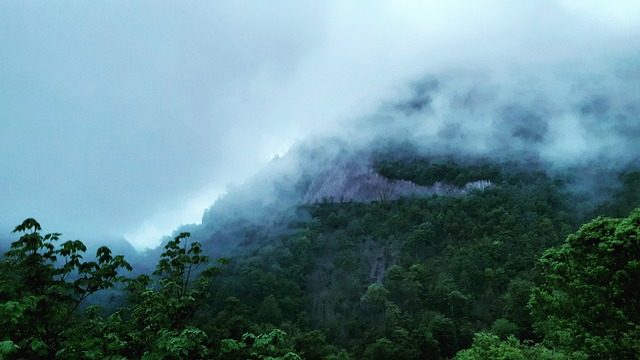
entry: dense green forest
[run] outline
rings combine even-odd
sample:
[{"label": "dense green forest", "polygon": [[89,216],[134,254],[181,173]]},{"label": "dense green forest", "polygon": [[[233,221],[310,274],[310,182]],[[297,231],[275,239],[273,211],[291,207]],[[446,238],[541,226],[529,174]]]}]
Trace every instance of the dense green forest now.
[{"label": "dense green forest", "polygon": [[298,206],[294,212],[303,216],[282,216],[277,232],[267,226],[234,229],[234,236],[242,237],[241,246],[224,258],[208,259],[206,244],[190,240],[189,233],[181,233],[166,244],[153,274],[132,276],[130,263],[105,247],[98,248],[95,260],[85,260],[86,247],[79,241],[60,242],[60,234],[44,234],[36,220],[28,219],[14,230],[21,237],[12,243],[0,266],[0,358],[127,359],[638,359],[640,354],[640,210],[636,208],[640,191],[639,173],[631,171],[620,174],[621,187],[607,195],[608,200],[594,205],[587,196],[569,190],[567,178],[528,166],[418,157],[410,159],[378,159],[374,166],[382,176],[428,185],[442,181],[461,186],[472,180],[489,180],[493,186],[461,196],[412,197],[367,203],[329,201]]}]

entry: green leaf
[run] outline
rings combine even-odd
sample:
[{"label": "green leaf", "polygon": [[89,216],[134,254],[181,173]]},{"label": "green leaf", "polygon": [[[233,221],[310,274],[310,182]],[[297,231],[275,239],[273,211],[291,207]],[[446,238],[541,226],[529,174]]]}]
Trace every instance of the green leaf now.
[{"label": "green leaf", "polygon": [[11,354],[15,352],[19,349],[19,346],[14,343],[10,340],[0,341],[0,356],[6,356]]},{"label": "green leaf", "polygon": [[29,219],[24,220],[22,224],[17,226],[16,227],[13,231],[14,233],[19,232],[25,232],[25,231],[33,229],[34,233],[36,231],[40,231],[42,230],[40,225],[36,220],[32,218],[27,218]]}]

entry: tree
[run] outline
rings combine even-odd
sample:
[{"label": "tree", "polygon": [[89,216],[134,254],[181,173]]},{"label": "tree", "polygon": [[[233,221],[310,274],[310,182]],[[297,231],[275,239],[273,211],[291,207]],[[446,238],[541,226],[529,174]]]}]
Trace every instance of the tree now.
[{"label": "tree", "polygon": [[496,335],[485,333],[477,333],[474,338],[473,344],[472,348],[460,351],[455,356],[454,360],[483,360],[487,359],[498,360],[526,360],[530,359],[543,360],[563,360],[567,359],[578,360],[584,360],[587,358],[584,354],[576,353],[569,355],[556,351],[551,350],[539,344],[533,345],[527,342],[523,344],[513,336],[509,336],[506,340],[502,340]]},{"label": "tree", "polygon": [[392,341],[386,338],[378,338],[375,342],[368,345],[364,351],[363,358],[369,360],[386,360],[397,359],[398,355],[395,347]]},{"label": "tree", "polygon": [[74,343],[73,334],[77,327],[72,319],[77,315],[76,311],[82,302],[95,292],[112,287],[124,278],[117,273],[122,267],[131,271],[131,266],[125,261],[123,256],[112,256],[108,247],[100,247],[96,253],[96,261],[83,261],[83,255],[86,251],[86,246],[79,240],[67,241],[57,246],[61,234],[55,233],[40,235],[41,227],[36,220],[29,218],[15,228],[13,233],[24,233],[19,239],[11,244],[11,250],[5,253],[5,258],[0,264],[0,274],[2,278],[0,291],[0,356],[12,354],[18,358],[51,358],[64,355]]},{"label": "tree", "polygon": [[256,335],[252,333],[244,333],[241,340],[227,339],[222,340],[219,353],[221,359],[249,359],[294,360],[301,360],[300,356],[292,351],[293,345],[285,332],[276,328],[267,333]]},{"label": "tree", "polygon": [[593,358],[640,359],[640,269],[640,207],[625,219],[598,218],[583,226],[577,233],[570,235],[562,247],[546,250],[540,261],[543,273],[543,283],[533,289],[530,304],[535,330],[544,336],[545,342],[551,346],[575,351],[582,350]]},{"label": "tree", "polygon": [[530,313],[527,306],[534,283],[530,281],[518,278],[515,278],[510,281],[506,292],[503,297],[505,305],[504,306],[504,314],[506,319],[518,326],[518,331],[513,335],[519,335],[530,339],[533,335],[530,330],[532,322]]},{"label": "tree", "polygon": [[278,301],[274,295],[268,295],[262,302],[259,306],[257,316],[258,320],[263,323],[270,323],[277,326],[281,323],[283,319],[283,315],[281,310],[278,304]]},{"label": "tree", "polygon": [[[189,232],[183,232],[168,242],[153,275],[158,276],[157,287],[154,287],[150,277],[144,274],[134,280],[130,280],[127,289],[131,292],[130,320],[128,338],[128,358],[167,359],[175,359],[188,358],[193,359],[206,357],[208,351],[206,347],[207,335],[193,324],[194,314],[208,295],[210,286],[221,268],[212,266],[200,271],[200,267],[209,261],[208,256],[202,254],[201,244],[197,242],[188,243]],[[228,264],[227,258],[220,258],[217,263]]]},{"label": "tree", "polygon": [[501,339],[505,339],[510,336],[515,336],[518,332],[519,329],[517,325],[503,318],[495,320],[491,327],[490,332],[495,335],[499,336]]},{"label": "tree", "polygon": [[431,321],[429,325],[429,330],[432,334],[434,339],[438,341],[440,354],[440,358],[449,358],[453,356],[458,349],[458,336],[455,324],[453,320],[441,315],[436,315]]},{"label": "tree", "polygon": [[[167,244],[154,273],[155,279],[147,275],[141,275],[135,279],[126,279],[126,290],[130,293],[128,306],[121,308],[104,319],[94,306],[87,309],[88,318],[77,326],[73,333],[78,340],[72,346],[68,346],[63,354],[65,358],[118,359],[197,359],[209,357],[208,336],[204,331],[195,326],[195,313],[209,293],[209,286],[215,276],[219,271],[219,267],[209,267],[201,271],[200,266],[208,262],[208,257],[203,255],[199,243],[188,243],[189,233],[182,233]],[[219,259],[219,263],[227,263],[227,259]]]}]

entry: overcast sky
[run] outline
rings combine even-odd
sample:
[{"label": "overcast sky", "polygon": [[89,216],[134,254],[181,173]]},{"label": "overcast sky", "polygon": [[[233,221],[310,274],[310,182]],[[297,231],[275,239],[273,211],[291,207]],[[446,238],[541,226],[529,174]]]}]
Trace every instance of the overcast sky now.
[{"label": "overcast sky", "polygon": [[68,237],[124,236],[138,248],[154,246],[180,224],[199,222],[203,211],[232,183],[243,182],[276,154],[283,154],[293,142],[314,131],[331,128],[339,122],[371,112],[383,101],[392,97],[408,83],[429,72],[468,67],[494,67],[515,63],[527,66],[618,52],[637,46],[640,33],[640,2],[633,0],[414,1],[149,1],[50,1],[0,0],[0,230],[5,234],[26,217],[35,217],[47,231],[61,231]]}]

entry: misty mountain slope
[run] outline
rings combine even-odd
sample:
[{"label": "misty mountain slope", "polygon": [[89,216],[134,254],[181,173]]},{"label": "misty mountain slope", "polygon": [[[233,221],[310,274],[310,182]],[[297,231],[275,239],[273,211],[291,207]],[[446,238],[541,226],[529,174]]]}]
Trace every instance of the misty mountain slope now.
[{"label": "misty mountain slope", "polygon": [[[418,82],[399,98],[382,105],[374,114],[347,122],[330,134],[313,136],[299,142],[283,156],[275,159],[245,183],[232,188],[204,213],[202,224],[188,228],[212,256],[232,256],[232,261],[221,277],[210,302],[214,313],[231,314],[230,301],[255,312],[240,312],[247,321],[282,328],[288,332],[321,331],[328,342],[347,349],[358,358],[381,338],[415,352],[402,355],[410,359],[437,352],[440,358],[451,357],[457,349],[469,347],[474,333],[506,323],[520,339],[538,339],[526,306],[529,292],[539,275],[536,263],[546,249],[560,244],[567,235],[594,216],[626,214],[640,203],[640,155],[637,142],[639,94],[630,91],[639,78],[634,72],[604,73],[597,78],[576,70],[562,74],[469,77],[433,76]],[[227,326],[228,333],[242,334],[249,326],[236,323]]]},{"label": "misty mountain slope", "polygon": [[367,1],[287,2],[274,6],[265,2],[133,2],[118,0],[107,2],[0,2],[0,169],[0,250],[10,250],[0,257],[0,359],[298,359],[319,360],[640,359],[640,33],[640,0]]},{"label": "misty mountain slope", "polygon": [[[291,314],[287,317],[256,315],[255,319],[286,327],[287,322],[306,323],[314,329],[322,329],[332,341],[349,349],[388,335],[398,323],[410,330],[433,328],[434,315],[439,313],[456,322],[457,346],[469,346],[472,334],[503,316],[518,323],[524,333],[529,332],[526,318],[518,319],[501,299],[514,281],[531,281],[535,276],[534,263],[544,249],[560,243],[578,225],[570,206],[571,197],[555,184],[553,179],[541,172],[532,171],[521,173],[504,170],[496,177],[500,182],[481,191],[474,191],[464,196],[403,197],[398,199],[369,202],[318,202],[301,207],[310,215],[305,219],[290,219],[292,233],[276,236],[266,227],[253,234],[253,241],[238,251],[215,293],[214,307],[223,305],[226,297],[233,296],[247,306],[261,309],[271,303],[270,296],[276,296],[277,313]],[[416,178],[430,167],[413,165],[411,171],[403,169],[407,177]],[[459,166],[459,175],[472,176],[464,171],[471,167]],[[457,302],[451,311],[451,298]]]},{"label": "misty mountain slope", "polygon": [[[539,171],[558,178],[582,199],[578,206],[587,215],[612,196],[623,183],[619,174],[636,172],[639,157],[640,110],[640,73],[635,60],[626,58],[610,64],[598,63],[578,65],[542,66],[533,70],[529,68],[510,68],[499,71],[448,73],[435,74],[417,81],[368,115],[345,122],[329,133],[312,136],[298,142],[283,156],[275,159],[243,184],[233,187],[205,212],[201,225],[185,227],[200,241],[211,242],[210,248],[231,250],[252,237],[243,233],[250,228],[271,229],[275,234],[287,233],[286,226],[276,225],[291,216],[305,218],[304,212],[295,210],[297,206],[322,201],[349,201],[366,202],[410,196],[463,195],[473,188],[480,188],[503,181],[494,177],[500,168],[517,174],[521,168]],[[410,178],[403,174],[417,166],[424,166],[423,171]],[[462,172],[450,164],[458,164],[466,168]]]},{"label": "misty mountain slope", "polygon": [[381,175],[371,166],[368,160],[359,162],[353,161],[343,162],[324,172],[313,180],[302,199],[302,203],[316,203],[321,201],[338,202],[350,201],[363,202],[390,200],[396,200],[402,197],[442,195],[463,195],[474,189],[482,190],[492,185],[489,180],[479,179],[466,183],[459,187],[449,183],[441,182],[436,182],[430,186],[422,186],[408,180],[391,180]]},{"label": "misty mountain slope", "polygon": [[[640,168],[634,147],[618,154],[604,144],[596,153],[570,159],[547,152],[557,140],[549,135],[553,117],[541,110],[496,106],[494,130],[474,133],[461,124],[438,129],[435,117],[443,103],[436,95],[446,87],[446,82],[417,92],[418,99],[384,107],[369,119],[376,126],[352,138],[353,124],[345,125],[344,133],[310,138],[297,144],[285,155],[274,160],[245,183],[232,188],[204,213],[202,224],[184,226],[179,231],[190,231],[209,257],[230,257],[208,292],[207,305],[189,314],[189,321],[201,329],[213,351],[254,334],[270,334],[281,330],[299,353],[310,359],[342,358],[375,359],[382,348],[392,359],[450,359],[460,350],[473,346],[474,334],[482,332],[540,342],[543,338],[526,304],[541,278],[539,260],[547,250],[556,248],[587,219],[594,215],[623,213],[640,204]],[[108,304],[126,304],[126,300],[112,292],[94,300]],[[154,260],[161,250],[157,249],[141,261]],[[361,127],[368,119],[357,119]],[[608,113],[600,108],[596,116]]]},{"label": "misty mountain slope", "polygon": [[[200,241],[218,257],[232,253],[237,246],[243,246],[256,241],[256,233],[271,237],[290,235],[289,223],[309,220],[306,205],[318,203],[334,203],[349,202],[366,203],[401,199],[406,197],[463,196],[495,186],[492,181],[485,177],[489,172],[468,173],[463,182],[446,174],[432,183],[420,185],[412,181],[400,178],[390,173],[381,174],[379,170],[384,170],[377,159],[380,155],[353,148],[336,138],[316,139],[313,144],[305,144],[293,149],[283,157],[275,159],[264,169],[247,182],[232,189],[204,213],[202,225],[182,227],[180,231],[190,231],[196,240]],[[326,150],[334,146],[332,151]]]}]

